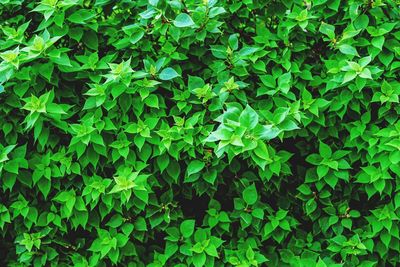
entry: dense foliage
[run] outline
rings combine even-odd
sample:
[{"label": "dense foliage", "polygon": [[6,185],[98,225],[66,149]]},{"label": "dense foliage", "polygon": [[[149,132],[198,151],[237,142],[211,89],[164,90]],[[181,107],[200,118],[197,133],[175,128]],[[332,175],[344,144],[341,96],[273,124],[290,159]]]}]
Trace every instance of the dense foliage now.
[{"label": "dense foliage", "polygon": [[396,0],[140,0],[44,0],[40,1],[2,0],[0,5],[0,251],[2,266],[241,266],[400,266],[400,104],[400,2]]}]

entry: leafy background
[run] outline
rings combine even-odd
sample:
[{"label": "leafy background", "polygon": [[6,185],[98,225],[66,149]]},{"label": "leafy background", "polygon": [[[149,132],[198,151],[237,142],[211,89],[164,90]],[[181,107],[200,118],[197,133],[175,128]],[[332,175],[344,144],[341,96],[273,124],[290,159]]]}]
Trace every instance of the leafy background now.
[{"label": "leafy background", "polygon": [[0,136],[0,234],[0,247],[2,263],[9,266],[367,266],[397,266],[400,261],[399,223],[400,209],[400,126],[399,115],[400,2],[391,0],[233,0],[173,1],[48,0],[38,1],[2,0],[0,4]]}]

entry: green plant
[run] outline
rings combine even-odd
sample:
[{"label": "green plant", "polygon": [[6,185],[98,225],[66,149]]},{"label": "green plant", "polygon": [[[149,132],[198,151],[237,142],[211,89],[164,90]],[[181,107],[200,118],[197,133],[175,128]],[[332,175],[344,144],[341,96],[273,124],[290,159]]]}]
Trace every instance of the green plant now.
[{"label": "green plant", "polygon": [[3,0],[0,4],[0,260],[4,266],[239,266],[398,266],[400,262],[400,166],[399,78],[400,58],[400,2],[396,0],[148,0],[129,1],[95,0],[44,0],[40,1]]}]

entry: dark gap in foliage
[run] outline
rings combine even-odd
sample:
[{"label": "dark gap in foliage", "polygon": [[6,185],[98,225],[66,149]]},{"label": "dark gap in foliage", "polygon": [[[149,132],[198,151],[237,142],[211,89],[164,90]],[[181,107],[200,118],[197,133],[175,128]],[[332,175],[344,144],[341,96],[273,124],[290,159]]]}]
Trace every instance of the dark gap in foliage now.
[{"label": "dark gap in foliage", "polygon": [[[290,152],[292,155],[289,161],[291,167],[292,175],[289,176],[287,180],[281,180],[281,190],[278,195],[283,197],[278,199],[278,202],[284,201],[283,205],[287,205],[290,203],[287,200],[288,197],[293,203],[293,204],[297,202],[296,196],[298,192],[297,188],[304,182],[306,170],[313,166],[305,160],[306,158],[304,151],[307,151],[308,155],[317,152],[317,150],[314,145],[301,137],[292,137],[288,138],[285,138],[283,142],[278,145],[280,149]],[[312,231],[313,224],[309,218],[305,217],[303,212],[301,203],[298,203],[291,207],[289,213],[293,216],[298,220],[300,224],[300,228],[306,232]]]},{"label": "dark gap in foliage", "polygon": [[379,102],[371,102],[370,105],[370,109],[369,109],[371,113],[371,121],[377,121],[377,120],[379,117],[379,109],[381,105]]},{"label": "dark gap in foliage", "polygon": [[152,251],[157,251],[160,253],[162,253],[162,249],[159,249],[164,247],[166,242],[165,239],[166,235],[167,236],[165,232],[163,231],[154,230],[154,232],[151,237],[153,237],[146,240],[146,246],[152,248]]},{"label": "dark gap in foliage", "polygon": [[96,236],[97,234],[97,233],[86,230],[80,226],[76,229],[73,229],[64,235],[65,240],[67,240],[70,244],[74,244],[76,245],[80,243],[79,241],[83,241],[84,242],[88,238],[92,236]]},{"label": "dark gap in foliage", "polygon": [[[359,211],[361,212],[361,216],[367,216],[370,214],[368,213],[364,213],[363,215],[363,211],[368,210],[373,210],[377,208],[383,203],[389,204],[390,203],[390,199],[386,197],[383,198],[377,195],[375,195],[370,198],[367,197],[369,196],[365,193],[359,193],[357,198],[353,197],[349,199],[349,208],[355,210]],[[357,190],[358,192],[362,192],[361,190]],[[358,188],[361,189],[363,188]]]},{"label": "dark gap in foliage", "polygon": [[[163,97],[163,101],[164,101],[166,106],[166,110],[170,111],[171,110],[174,108],[176,108],[176,104],[172,98],[174,97],[173,91],[168,89],[170,88],[160,87],[156,90],[159,90],[160,93]],[[171,116],[172,121],[171,122],[173,121],[173,118]]]},{"label": "dark gap in foliage", "polygon": [[179,193],[176,197],[175,195],[175,200],[177,200],[179,208],[180,206],[185,217],[186,218],[194,218],[196,221],[196,225],[202,225],[204,217],[208,208],[209,200],[210,202],[210,197],[206,194],[199,196],[194,192],[190,193],[192,194],[191,199],[186,197]]},{"label": "dark gap in foliage", "polygon": [[14,250],[10,248],[14,248],[14,239],[15,237],[8,234],[7,234],[4,236],[0,237],[0,265],[3,266],[8,266],[9,258],[10,257],[15,257],[15,250]]},{"label": "dark gap in foliage", "polygon": [[[229,176],[226,178],[224,183],[219,183],[217,189],[218,190],[214,193],[213,198],[218,201],[221,205],[221,210],[229,212],[233,211],[234,207],[233,204],[233,200],[231,197],[227,197],[231,195],[230,188],[230,184],[232,183],[233,177]],[[224,177],[226,177],[225,174]]]}]

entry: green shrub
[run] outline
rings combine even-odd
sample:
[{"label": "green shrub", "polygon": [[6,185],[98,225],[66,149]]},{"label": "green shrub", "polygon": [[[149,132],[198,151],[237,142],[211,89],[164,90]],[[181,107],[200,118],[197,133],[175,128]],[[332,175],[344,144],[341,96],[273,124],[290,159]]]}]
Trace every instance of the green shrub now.
[{"label": "green shrub", "polygon": [[122,1],[100,0],[44,0],[40,1],[2,0],[0,4],[0,253],[2,266],[273,266],[399,266],[400,262],[400,104],[400,2],[396,0],[150,0]]}]

